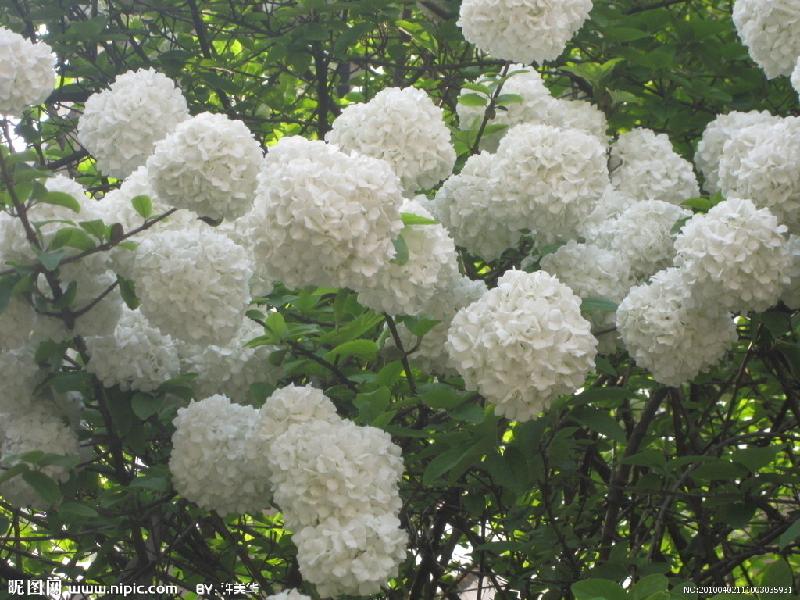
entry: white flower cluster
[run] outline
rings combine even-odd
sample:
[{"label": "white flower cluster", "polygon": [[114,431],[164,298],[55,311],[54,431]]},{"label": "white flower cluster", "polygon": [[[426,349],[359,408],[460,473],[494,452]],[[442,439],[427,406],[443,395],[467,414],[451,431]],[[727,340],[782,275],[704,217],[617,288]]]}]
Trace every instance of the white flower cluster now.
[{"label": "white flower cluster", "polygon": [[521,231],[509,223],[502,213],[497,193],[497,181],[492,179],[493,155],[485,152],[468,157],[461,172],[448,178],[439,189],[431,206],[432,211],[453,237],[457,245],[486,260],[494,260],[500,257],[506,249],[516,247],[521,237]]},{"label": "white flower cluster", "polygon": [[544,125],[522,124],[511,129],[501,141],[493,163],[494,175],[498,183],[495,193],[507,219],[521,228],[528,228],[536,232],[538,239],[545,243],[576,238],[581,222],[588,217],[609,183],[604,146],[596,137],[574,129],[563,129]]},{"label": "white flower cluster", "polygon": [[183,231],[161,231],[150,234],[139,245],[135,254],[133,272],[137,295],[141,302],[141,311],[150,322],[164,333],[184,341],[205,344],[225,344],[231,340],[238,330],[250,301],[248,283],[252,273],[252,261],[247,252],[224,235],[216,232],[211,228],[197,228]]},{"label": "white flower cluster", "polygon": [[792,72],[790,79],[792,86],[799,96],[800,94],[800,58],[799,56],[797,62]]},{"label": "white flower cluster", "polygon": [[290,590],[285,590],[279,593],[268,596],[266,600],[312,600],[312,598],[302,593],[295,589],[288,589]]},{"label": "white flower cluster", "polygon": [[118,178],[126,177],[143,164],[152,153],[156,143],[163,139],[180,123],[190,117],[186,101],[172,80],[151,68],[129,71],[118,76],[108,89],[92,94],[86,101],[83,113],[78,122],[78,140],[96,159],[99,170],[107,175]]},{"label": "white flower cluster", "polygon": [[43,42],[32,43],[13,31],[0,27],[0,114],[13,117],[20,116],[27,107],[39,104],[47,98],[53,89],[55,82],[54,64],[55,60],[51,47]]},{"label": "white flower cluster", "polygon": [[192,382],[198,398],[202,398],[217,394],[222,394],[244,404],[251,386],[256,383],[274,384],[279,378],[279,369],[268,362],[269,355],[278,349],[274,346],[261,346],[250,348],[246,346],[247,342],[263,334],[263,328],[252,320],[246,318],[231,341],[223,345],[182,343],[178,346],[184,372],[197,373],[197,378]]},{"label": "white flower cluster", "polygon": [[[457,256],[454,242],[442,224],[428,224],[406,225],[401,234],[408,252],[408,258],[403,264],[393,261],[386,263],[375,276],[364,281],[364,286],[357,288],[358,300],[361,304],[378,312],[383,312],[393,315],[418,315],[423,312],[427,304],[437,291],[437,283],[452,277],[458,271]],[[402,212],[429,219],[434,218],[417,200],[405,200],[400,208]]]},{"label": "white flower cluster", "polygon": [[[76,433],[57,416],[40,404],[29,411],[12,415],[2,415],[0,430],[2,441],[0,445],[0,464],[5,469],[13,467],[17,462],[12,457],[36,450],[54,454],[75,456],[79,454],[79,441]],[[31,506],[40,509],[47,508],[47,502],[18,475],[0,484],[0,496],[13,505],[19,507]],[[41,468],[42,473],[59,482],[67,481],[69,474],[68,470],[61,466],[49,465]]]},{"label": "white flower cluster", "polygon": [[643,280],[672,263],[675,253],[672,229],[680,219],[691,217],[691,211],[669,203],[656,200],[648,200],[634,203],[596,232],[592,240],[594,244],[612,250],[629,262],[634,279]]},{"label": "white flower cluster", "polygon": [[800,171],[796,168],[800,157],[800,117],[788,117],[750,126],[725,144],[720,165],[721,187],[726,197],[750,198],[758,207],[767,208],[785,225],[793,230],[800,230]]},{"label": "white flower cluster", "polygon": [[348,105],[335,120],[325,139],[345,151],[358,153],[387,161],[400,179],[406,192],[411,193],[432,187],[452,173],[456,157],[450,138],[450,133],[444,122],[442,110],[435,105],[425,91],[410,87],[401,89],[389,87],[380,91],[368,102]]},{"label": "white flower cluster", "polygon": [[554,277],[542,271],[530,274],[520,271],[507,271],[499,280],[496,288],[490,290],[479,299],[457,313],[450,326],[447,345],[450,357],[469,389],[476,389],[495,405],[497,414],[516,420],[530,420],[548,407],[551,401],[561,394],[572,393],[581,386],[587,374],[594,366],[597,343],[590,330],[590,324],[580,313],[580,299]]},{"label": "white flower cluster", "polygon": [[655,380],[666,385],[676,386],[692,379],[698,374],[717,363],[737,338],[735,325],[731,316],[728,312],[713,304],[696,305],[692,296],[691,285],[684,271],[674,268],[670,268],[657,273],[648,283],[633,288],[617,309],[617,327],[626,347],[638,365],[650,370]]},{"label": "white flower cluster", "polygon": [[587,18],[592,7],[592,0],[527,0],[523,2],[516,0],[464,0],[461,4],[457,25],[461,27],[464,39],[497,58],[525,63],[535,62],[539,63],[555,59],[563,52],[567,43],[581,27]]},{"label": "white flower cluster", "polygon": [[784,238],[786,227],[779,224],[777,218],[766,209],[759,209],[748,199],[729,198],[713,207],[708,213],[695,215],[683,228],[675,240],[676,265],[685,270],[693,283],[694,293],[708,305],[714,304],[731,311],[764,310],[775,303],[790,280],[787,274],[791,264],[791,257]]},{"label": "white flower cluster", "polygon": [[0,413],[7,415],[28,414],[34,401],[34,391],[44,378],[44,374],[38,367],[34,359],[33,347],[27,345],[0,352],[0,381],[4,381],[0,393]]},{"label": "white flower cluster", "polygon": [[639,200],[658,200],[678,204],[685,200],[699,195],[699,187],[691,164],[676,153],[667,135],[657,134],[650,129],[637,128],[623,134],[611,145],[611,162],[612,166],[611,179],[612,185],[622,192]]},{"label": "white flower cluster", "polygon": [[766,111],[754,111],[744,112],[734,111],[726,114],[719,115],[707,125],[698,144],[695,156],[695,164],[704,177],[704,189],[711,194],[720,191],[719,176],[720,162],[726,142],[737,135],[741,130],[756,125],[765,126],[780,120]]},{"label": "white flower cluster", "polygon": [[253,205],[258,175],[262,167],[262,153],[259,145],[243,122],[231,120],[224,115],[205,112],[182,122],[165,138],[156,144],[154,152],[146,164],[151,184],[161,201],[169,205],[194,211],[198,215],[215,219],[235,219],[244,215]]},{"label": "white flower cluster", "polygon": [[800,11],[795,0],[736,0],[733,7],[733,20],[740,38],[748,50],[751,57],[764,71],[769,80],[781,75],[791,75],[800,54]]},{"label": "white flower cluster", "polygon": [[629,261],[626,257],[592,244],[580,243],[573,240],[559,248],[554,252],[543,257],[540,263],[541,269],[556,277],[560,282],[571,288],[573,292],[581,298],[596,297],[606,298],[618,303],[624,298],[633,284]]},{"label": "white flower cluster", "polygon": [[269,508],[271,500],[269,474],[260,470],[255,470],[251,467],[259,458],[260,449],[248,442],[257,421],[257,410],[251,407],[231,403],[226,396],[215,395],[180,409],[173,422],[176,428],[172,438],[172,449],[169,465],[175,490],[189,500],[208,510],[213,510],[222,515],[230,513],[256,512]]},{"label": "white flower cluster", "polygon": [[105,386],[119,385],[122,390],[134,390],[146,392],[155,390],[159,385],[181,373],[177,346],[170,336],[163,334],[149,323],[142,313],[125,308],[121,317],[112,335],[87,337],[85,341],[91,358],[87,365],[87,371],[96,375]]},{"label": "white flower cluster", "polygon": [[397,572],[397,565],[404,559],[407,537],[396,516],[401,506],[397,487],[403,472],[403,463],[400,450],[382,430],[370,427],[360,427],[337,416],[333,404],[317,389],[290,385],[277,391],[267,399],[259,414],[252,445],[267,462],[275,499],[281,508],[288,527],[294,530],[293,538],[298,550],[298,562],[304,579],[316,585],[320,596],[376,594],[386,581]]},{"label": "white flower cluster", "polygon": [[286,137],[273,147],[267,157],[265,174],[260,178],[257,201],[262,208],[262,214],[256,213],[254,254],[258,263],[266,264],[275,278],[294,289],[310,285],[359,288],[366,279],[374,276],[395,254],[393,240],[403,228],[400,212],[402,197],[399,181],[385,161],[353,153],[349,155],[321,141],[310,141],[297,137]]},{"label": "white flower cluster", "polygon": [[593,240],[605,230],[609,223],[620,215],[627,209],[639,200],[617,190],[610,184],[598,200],[589,216],[582,222],[579,228],[579,232],[582,237],[587,240]]}]

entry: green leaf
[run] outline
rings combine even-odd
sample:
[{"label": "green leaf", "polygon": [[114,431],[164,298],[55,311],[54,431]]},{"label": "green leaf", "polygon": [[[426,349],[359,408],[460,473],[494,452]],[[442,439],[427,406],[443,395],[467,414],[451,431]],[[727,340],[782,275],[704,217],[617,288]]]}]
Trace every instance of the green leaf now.
[{"label": "green leaf", "polygon": [[496,103],[504,106],[509,104],[522,103],[524,100],[523,96],[517,94],[507,93],[502,93],[496,98]]},{"label": "green leaf", "polygon": [[58,230],[51,241],[49,248],[53,250],[64,247],[74,248],[82,251],[86,251],[94,248],[95,244],[89,235],[82,229],[75,227],[65,227]]},{"label": "green leaf", "polygon": [[427,383],[419,386],[419,395],[422,402],[431,408],[445,410],[450,410],[464,403],[469,398],[459,391],[451,386],[441,383]]},{"label": "green leaf", "polygon": [[607,27],[602,30],[603,37],[609,40],[622,42],[626,42],[651,37],[651,33],[639,29],[628,27]]},{"label": "green leaf", "polygon": [[50,505],[58,503],[61,498],[61,493],[58,485],[53,479],[38,471],[31,471],[29,470],[22,473],[23,478],[36,492],[46,503]]},{"label": "green leaf", "polygon": [[83,221],[79,222],[79,226],[92,235],[102,241],[106,240],[109,233],[109,229],[102,220],[91,220],[87,221]]},{"label": "green leaf", "polygon": [[13,274],[0,277],[0,313],[2,313],[7,307],[10,302],[12,296],[15,288],[20,279],[19,275]]},{"label": "green leaf", "polygon": [[131,407],[135,415],[141,419],[145,420],[152,415],[157,413],[162,403],[161,399],[144,393],[135,393],[131,400]]},{"label": "green leaf", "polygon": [[359,412],[359,416],[362,421],[366,423],[371,423],[380,415],[386,411],[389,406],[391,397],[390,390],[386,387],[382,386],[375,391],[357,394],[353,402]]},{"label": "green leaf", "polygon": [[152,201],[148,195],[138,195],[131,199],[131,203],[133,207],[139,215],[146,219],[150,217],[153,213],[153,206]]},{"label": "green leaf", "polygon": [[478,106],[483,107],[487,105],[489,101],[487,97],[479,94],[473,93],[467,93],[469,94],[464,94],[459,97],[458,102],[465,106]]},{"label": "green leaf", "polygon": [[48,271],[53,271],[57,269],[61,261],[64,257],[65,253],[63,250],[58,250],[51,252],[42,252],[37,255],[37,257],[41,265]]},{"label": "green leaf", "polygon": [[265,320],[265,327],[274,335],[276,340],[280,340],[285,339],[288,334],[288,328],[282,314],[278,312],[271,312]]},{"label": "green leaf", "polygon": [[140,302],[136,294],[134,282],[118,275],[120,294],[125,304],[132,310],[139,308]]},{"label": "green leaf", "polygon": [[406,242],[401,233],[398,237],[393,240],[393,244],[395,249],[395,256],[391,261],[401,266],[406,264],[409,259],[409,250]]},{"label": "green leaf", "polygon": [[783,550],[791,544],[795,542],[800,536],[800,517],[787,529],[781,535],[778,542],[780,549]]},{"label": "green leaf", "polygon": [[92,507],[76,502],[69,501],[62,503],[57,512],[63,519],[68,520],[93,519],[99,517],[98,512]]},{"label": "green leaf", "polygon": [[379,349],[377,345],[374,341],[365,339],[358,339],[345,342],[337,346],[325,355],[326,360],[333,361],[337,360],[342,361],[352,356],[355,356],[363,360],[372,360],[377,354]]},{"label": "green leaf", "polygon": [[[440,323],[440,321],[421,317],[412,317],[404,316],[397,319],[413,334],[418,337],[422,337],[438,324]],[[403,348],[407,351],[411,348]]]},{"label": "green leaf", "polygon": [[752,472],[754,473],[771,462],[779,452],[779,448],[773,447],[752,447],[734,450],[731,455],[732,459],[748,468]]},{"label": "green leaf", "polygon": [[644,577],[635,584],[632,589],[632,596],[631,600],[645,600],[649,598],[654,594],[666,592],[668,588],[668,578],[661,574],[655,574]]},{"label": "green leaf", "polygon": [[583,299],[581,303],[581,311],[587,313],[602,313],[615,312],[618,307],[616,303],[606,298],[598,297],[589,297]]},{"label": "green leaf", "polygon": [[438,455],[428,464],[423,473],[422,481],[424,486],[431,485],[440,479],[440,478],[458,465],[464,457],[472,452],[472,448],[465,449],[460,447],[454,447]]},{"label": "green leaf", "polygon": [[406,212],[402,212],[401,215],[402,221],[406,226],[411,225],[430,225],[439,223],[437,220]]},{"label": "green leaf", "polygon": [[39,200],[38,202],[65,207],[79,214],[81,208],[79,202],[71,195],[64,192],[54,191],[47,191]]},{"label": "green leaf", "polygon": [[623,443],[627,440],[627,435],[621,426],[607,412],[584,406],[580,407],[573,411],[572,416],[577,422],[591,430],[601,434],[616,442]]},{"label": "green leaf", "polygon": [[762,574],[760,582],[762,586],[781,587],[789,588],[794,585],[794,578],[792,570],[788,563],[782,557],[768,565]]},{"label": "green leaf", "polygon": [[576,582],[571,586],[571,590],[575,597],[575,600],[593,600],[598,598],[602,598],[606,600],[626,600],[626,594],[622,587],[614,581],[598,578],[591,578]]},{"label": "green leaf", "polygon": [[620,462],[623,464],[638,466],[642,466],[660,469],[664,469],[666,462],[663,453],[654,449],[647,449],[624,458]]}]

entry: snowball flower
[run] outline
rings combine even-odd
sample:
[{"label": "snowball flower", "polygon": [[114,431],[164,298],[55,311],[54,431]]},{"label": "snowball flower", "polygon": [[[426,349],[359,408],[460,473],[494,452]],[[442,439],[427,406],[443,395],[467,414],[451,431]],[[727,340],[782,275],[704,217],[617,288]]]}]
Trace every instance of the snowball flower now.
[{"label": "snowball flower", "polygon": [[[361,304],[378,312],[383,312],[393,315],[419,315],[436,292],[438,282],[458,271],[458,261],[454,242],[444,227],[438,223],[431,224],[410,224],[405,226],[401,234],[406,245],[408,253],[408,259],[402,264],[395,261],[386,263],[374,277],[364,281],[364,285],[358,288],[358,300]],[[432,216],[417,200],[405,200],[401,208],[403,213],[433,220]]]},{"label": "snowball flower", "polygon": [[408,537],[396,516],[388,514],[375,515],[361,514],[350,520],[328,519],[316,527],[306,527],[294,533],[292,537],[298,552],[297,557],[299,568],[304,580],[314,584],[320,597],[335,597],[343,595],[367,596],[379,593],[381,586],[397,574],[399,564],[405,559]]},{"label": "snowball flower", "polygon": [[628,260],[634,279],[642,280],[671,264],[675,253],[672,229],[680,220],[688,218],[692,215],[690,211],[670,203],[654,200],[648,200],[634,203],[596,232],[591,241],[595,244],[611,250]]},{"label": "snowball flower", "polygon": [[748,50],[751,57],[764,71],[769,80],[781,75],[790,75],[800,54],[800,11],[795,0],[736,0],[733,7],[733,19],[738,35]]},{"label": "snowball flower", "polygon": [[202,344],[226,344],[234,337],[244,317],[244,313],[250,301],[248,282],[252,273],[252,261],[245,250],[211,228],[199,228],[183,231],[167,231],[151,233],[139,245],[135,254],[133,276],[143,315],[164,333],[184,341]]},{"label": "snowball flower", "polygon": [[281,508],[288,527],[295,530],[308,526],[314,526],[330,517],[349,519],[365,514],[397,513],[402,505],[397,486],[403,472],[403,462],[400,448],[393,443],[388,433],[373,427],[359,426],[348,420],[325,421],[313,420],[292,425],[274,439],[269,447],[267,458],[270,466],[274,499]]},{"label": "snowball flower", "polygon": [[295,589],[289,589],[273,595],[267,596],[267,600],[312,600],[310,596],[305,595]]},{"label": "snowball flower", "polygon": [[717,363],[737,339],[736,329],[731,315],[715,304],[695,304],[691,294],[691,283],[684,272],[674,267],[658,272],[649,283],[634,287],[620,305],[617,311],[617,327],[625,346],[638,365],[651,371],[655,380],[666,385],[677,386],[692,380],[696,375]]},{"label": "snowball flower", "polygon": [[[12,415],[2,414],[2,441],[0,445],[0,464],[5,470],[12,467],[18,462],[12,456],[34,451],[40,451],[52,454],[74,456],[79,455],[79,441],[76,433],[48,408],[43,405],[38,405],[29,411]],[[0,496],[16,507],[24,507],[31,506],[38,509],[48,508],[48,503],[19,475],[18,475],[0,484]],[[69,476],[68,469],[55,465],[49,465],[36,469],[58,482],[65,482]]]},{"label": "snowball flower", "polygon": [[232,513],[255,512],[270,508],[269,480],[268,473],[250,467],[259,458],[256,448],[246,441],[253,429],[257,412],[254,408],[231,403],[226,396],[216,395],[179,409],[173,422],[176,428],[172,438],[172,449],[169,465],[175,490],[187,499],[208,510],[214,510],[221,515]]},{"label": "snowball flower", "polygon": [[541,269],[556,277],[562,283],[570,287],[575,294],[582,298],[595,297],[603,297],[618,303],[627,293],[633,282],[627,258],[595,245],[571,241],[541,259]]},{"label": "snowball flower", "polygon": [[[436,324],[420,338],[417,336],[402,323],[396,323],[398,335],[404,350],[412,364],[425,373],[444,375],[444,376],[457,374],[450,360],[446,346],[450,320]],[[393,338],[388,336],[384,347],[388,356],[393,359],[399,358],[399,351]]]},{"label": "snowball flower", "polygon": [[575,129],[564,129],[542,125],[521,124],[511,129],[501,141],[493,163],[493,176],[498,184],[495,190],[502,213],[509,223],[535,231],[538,240],[545,243],[577,237],[581,222],[590,214],[609,182],[604,145],[595,137]]},{"label": "snowball flower", "polygon": [[177,346],[170,336],[163,334],[149,323],[140,311],[125,309],[112,335],[87,337],[85,341],[91,358],[87,365],[87,370],[97,376],[105,386],[119,385],[122,390],[153,391],[164,382],[180,374],[180,365]]},{"label": "snowball flower", "polygon": [[229,119],[224,115],[205,112],[182,122],[165,138],[156,144],[154,151],[146,163],[151,185],[161,201],[171,206],[192,210],[199,215],[213,219],[235,219],[244,215],[253,204],[258,174],[262,166],[262,153],[259,145],[243,122]]},{"label": "snowball flower", "polygon": [[587,18],[592,7],[592,0],[527,0],[523,2],[516,0],[462,0],[458,23],[466,40],[497,58],[525,63],[550,61],[556,58],[563,52],[567,43],[580,28]]},{"label": "snowball flower", "polygon": [[34,401],[34,391],[44,379],[45,374],[37,365],[34,358],[34,348],[30,346],[23,346],[15,349],[0,351],[0,379],[3,383],[0,393],[0,413],[7,415],[26,414],[30,412],[31,405]]},{"label": "snowball flower", "polygon": [[450,138],[450,133],[444,122],[442,110],[435,105],[425,91],[410,87],[401,89],[389,87],[382,90],[366,103],[351,104],[344,109],[334,122],[325,139],[346,151],[355,151],[363,155],[386,160],[400,179],[405,191],[411,193],[434,186],[451,173],[456,157]]},{"label": "snowball flower", "polygon": [[493,155],[485,152],[468,157],[461,172],[448,178],[439,189],[431,206],[431,210],[453,237],[457,245],[488,261],[498,259],[506,249],[516,247],[522,234],[521,230],[501,213],[496,188],[497,180],[492,179]]},{"label": "snowball flower", "polygon": [[759,209],[748,199],[729,198],[713,207],[705,214],[698,214],[688,221],[675,240],[676,265],[686,270],[693,282],[693,293],[706,302],[730,311],[763,311],[778,301],[784,287],[790,283],[789,272],[791,258],[784,236],[786,229],[768,209]]},{"label": "snowball flower", "polygon": [[172,80],[151,68],[129,71],[118,76],[108,89],[92,94],[85,103],[84,111],[78,122],[78,140],[97,160],[98,169],[108,176],[124,178],[143,165],[153,151],[155,144],[167,136],[180,123],[190,117],[185,99]]},{"label": "snowball flower", "polygon": [[54,66],[55,60],[51,46],[43,42],[32,43],[20,35],[5,28],[0,28],[0,114],[12,117],[19,117],[28,106],[41,104],[46,99],[54,88],[55,78]]},{"label": "snowball flower", "polygon": [[554,277],[542,271],[530,274],[520,271],[508,271],[498,280],[498,286],[456,314],[450,326],[447,347],[454,366],[463,377],[468,389],[477,390],[496,406],[497,413],[510,419],[523,421],[532,419],[548,406],[558,395],[572,393],[582,385],[587,374],[593,368],[597,342],[590,332],[590,324],[580,313],[580,299]]},{"label": "snowball flower", "polygon": [[744,112],[735,111],[725,114],[719,115],[707,125],[699,142],[695,156],[695,164],[704,177],[704,189],[711,194],[720,191],[719,176],[720,163],[725,143],[740,131],[750,126],[759,125],[765,126],[780,121],[779,117],[772,116],[766,111],[754,111]]},{"label": "snowball flower", "polygon": [[309,285],[355,288],[376,274],[395,254],[393,241],[403,228],[400,213],[402,197],[398,179],[385,161],[353,153],[349,155],[326,143],[287,136],[272,148],[267,156],[265,173],[260,179],[258,194],[262,212],[257,224],[258,234],[254,249],[256,262],[266,264],[274,277],[293,289]]},{"label": "snowball flower", "polygon": [[245,318],[232,340],[224,345],[181,344],[180,352],[184,371],[196,373],[197,377],[192,383],[198,397],[205,397],[216,394],[223,394],[241,403],[246,402],[251,385],[257,383],[275,384],[279,376],[279,369],[268,362],[269,355],[278,347],[266,345],[251,348],[246,345],[250,340],[264,334],[263,327],[249,319]]},{"label": "snowball flower", "polygon": [[18,348],[28,341],[37,321],[37,315],[30,302],[17,294],[11,297],[8,304],[0,313],[0,351],[10,350]]},{"label": "snowball flower", "polygon": [[304,386],[298,386],[291,384],[275,390],[268,398],[258,412],[254,436],[255,443],[267,448],[277,436],[284,432],[293,425],[315,421],[321,421],[333,423],[339,420],[336,408],[329,398],[320,390],[310,385]]},{"label": "snowball flower", "polygon": [[699,187],[691,164],[676,153],[667,135],[657,134],[650,129],[637,128],[621,135],[611,146],[611,182],[616,189],[639,200],[658,200],[678,204],[685,200],[699,195]]},{"label": "snowball flower", "polygon": [[580,235],[586,240],[592,242],[607,227],[608,223],[617,217],[628,208],[639,200],[617,190],[613,186],[609,185],[605,190],[603,194],[598,200],[589,216],[583,221],[579,228]]}]

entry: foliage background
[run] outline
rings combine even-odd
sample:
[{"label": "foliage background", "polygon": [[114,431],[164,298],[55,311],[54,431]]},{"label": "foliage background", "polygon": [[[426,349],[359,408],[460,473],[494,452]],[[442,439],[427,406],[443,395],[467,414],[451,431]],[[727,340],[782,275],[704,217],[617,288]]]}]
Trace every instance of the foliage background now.
[{"label": "foliage background", "polygon": [[[386,317],[362,309],[348,290],[279,290],[260,301],[268,318],[264,334],[283,349],[270,359],[286,367],[286,382],[314,382],[334,398],[342,415],[386,429],[403,448],[407,468],[402,519],[412,538],[408,558],[385,598],[454,598],[466,575],[502,591],[498,597],[605,599],[679,596],[684,581],[705,585],[791,585],[800,564],[800,407],[798,315],[782,307],[738,319],[740,343],[720,367],[682,388],[659,387],[623,353],[598,361],[597,372],[578,395],[563,398],[537,421],[518,425],[499,418],[458,380],[434,380],[415,369],[412,361],[377,352]],[[244,121],[265,147],[287,134],[321,138],[346,102],[366,100],[388,85],[423,87],[446,111],[462,164],[474,144],[475,132],[458,132],[454,111],[463,82],[504,66],[465,43],[455,23],[458,1],[310,0],[273,2],[176,0],[114,0],[77,4],[56,0],[1,0],[0,23],[33,38],[42,35],[58,54],[59,83],[42,113],[26,117],[15,132],[36,150],[40,167],[65,169],[98,195],[118,184],[98,174],[74,138],[82,101],[128,69],[152,66],[178,81],[193,113],[214,110]],[[193,589],[196,582],[257,581],[265,591],[302,584],[289,537],[278,516],[250,515],[225,518],[201,511],[172,492],[167,467],[174,411],[191,397],[191,381],[180,379],[151,396],[105,389],[83,371],[62,370],[48,381],[57,392],[79,391],[87,404],[83,443],[92,449],[92,459],[65,484],[41,486],[55,509],[31,514],[3,503],[0,524],[0,575],[6,578],[45,578],[55,572],[92,583],[161,581]],[[669,134],[677,149],[690,160],[704,125],[719,113],[763,108],[780,115],[798,114],[796,95],[785,78],[768,82],[736,37],[728,0],[596,0],[590,19],[559,59],[540,68],[555,95],[589,98],[607,113],[612,134],[640,125]],[[464,272],[491,282],[524,256],[510,251],[490,265],[462,253]],[[39,357],[56,365],[64,347],[44,349]],[[259,402],[271,390],[255,387],[249,400]],[[408,323],[423,333],[429,322]]]}]

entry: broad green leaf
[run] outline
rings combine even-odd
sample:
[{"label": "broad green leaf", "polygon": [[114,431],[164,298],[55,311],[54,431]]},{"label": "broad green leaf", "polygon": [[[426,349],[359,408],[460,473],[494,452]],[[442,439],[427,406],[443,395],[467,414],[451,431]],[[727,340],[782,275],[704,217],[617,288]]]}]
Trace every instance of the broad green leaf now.
[{"label": "broad green leaf", "polygon": [[591,600],[601,598],[608,600],[626,600],[626,594],[622,587],[614,581],[598,578],[590,578],[573,583],[571,588],[576,600]]},{"label": "broad green leaf", "polygon": [[395,256],[391,261],[401,266],[406,264],[409,259],[409,250],[406,242],[402,234],[393,240],[393,243],[395,251]]},{"label": "broad green leaf", "polygon": [[76,502],[69,501],[61,504],[57,512],[64,520],[94,519],[100,516],[95,509],[87,505]]},{"label": "broad green leaf", "polygon": [[38,202],[65,207],[76,213],[80,213],[81,207],[79,201],[71,195],[64,192],[56,191],[47,191],[39,200]]},{"label": "broad green leaf", "polygon": [[626,433],[616,420],[610,416],[607,412],[586,407],[579,407],[572,413],[572,417],[581,424],[591,430],[601,434],[616,442],[623,443],[626,441],[627,437]]},{"label": "broad green leaf", "polygon": [[146,219],[153,215],[153,206],[152,201],[148,195],[137,195],[130,200],[133,207],[139,215]]},{"label": "broad green leaf", "polygon": [[131,407],[135,415],[141,419],[146,419],[152,415],[157,413],[163,400],[148,394],[142,393],[135,393],[131,400]]},{"label": "broad green leaf", "polygon": [[475,93],[468,93],[459,96],[458,102],[465,106],[485,107],[489,101],[488,97]]},{"label": "broad green leaf", "polygon": [[437,220],[406,212],[402,212],[401,215],[402,221],[406,226],[413,225],[429,225],[436,224],[439,222]]},{"label": "broad green leaf", "polygon": [[21,473],[23,478],[46,503],[52,505],[58,503],[61,498],[61,493],[58,485],[53,479],[41,472],[28,470]]},{"label": "broad green leaf", "polygon": [[371,360],[378,354],[378,346],[374,341],[365,339],[358,339],[345,342],[337,346],[325,355],[326,360],[333,361],[342,361],[352,356],[355,356],[363,360]]}]

